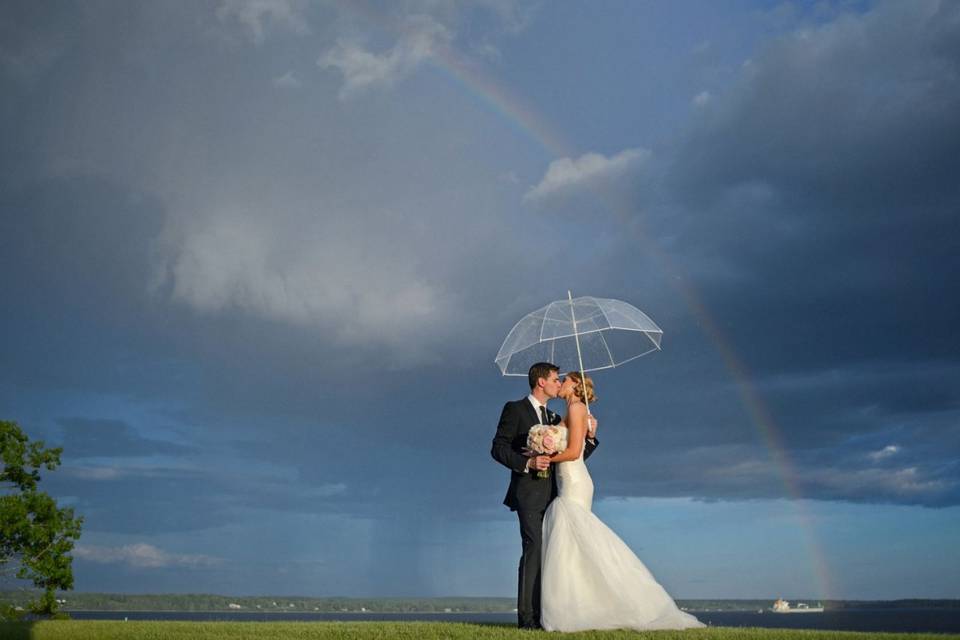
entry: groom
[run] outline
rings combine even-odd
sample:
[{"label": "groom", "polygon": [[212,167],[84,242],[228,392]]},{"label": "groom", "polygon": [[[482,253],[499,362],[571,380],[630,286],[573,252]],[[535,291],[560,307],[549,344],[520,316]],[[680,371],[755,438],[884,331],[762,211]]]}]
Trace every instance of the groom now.
[{"label": "groom", "polygon": [[[540,595],[542,524],[546,508],[557,494],[555,473],[551,473],[549,478],[538,478],[537,471],[550,468],[550,456],[527,456],[524,452],[530,428],[537,424],[555,425],[561,422],[560,416],[546,408],[549,399],[556,398],[561,386],[558,367],[550,363],[540,362],[530,367],[528,374],[530,395],[520,400],[508,402],[504,406],[493,442],[491,453],[494,459],[512,470],[511,481],[503,503],[518,514],[522,543],[522,554],[519,567],[518,602],[518,624],[519,628],[540,629]],[[592,429],[585,444],[584,458],[588,457],[597,445]],[[596,422],[590,419],[589,427],[595,428]]]}]

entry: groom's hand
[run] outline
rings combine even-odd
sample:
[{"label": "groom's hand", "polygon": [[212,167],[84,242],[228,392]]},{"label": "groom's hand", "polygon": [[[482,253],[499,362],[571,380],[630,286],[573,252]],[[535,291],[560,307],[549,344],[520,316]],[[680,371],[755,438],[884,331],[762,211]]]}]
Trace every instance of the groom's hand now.
[{"label": "groom's hand", "polygon": [[592,413],[587,413],[587,437],[591,440],[597,437],[597,425],[598,423],[596,418],[594,418]]},{"label": "groom's hand", "polygon": [[548,469],[551,463],[550,457],[548,456],[542,455],[529,458],[527,464],[527,468],[531,470],[542,471]]},{"label": "groom's hand", "polygon": [[587,419],[587,438],[591,440],[595,438],[598,425],[598,421],[592,414],[588,414]]}]

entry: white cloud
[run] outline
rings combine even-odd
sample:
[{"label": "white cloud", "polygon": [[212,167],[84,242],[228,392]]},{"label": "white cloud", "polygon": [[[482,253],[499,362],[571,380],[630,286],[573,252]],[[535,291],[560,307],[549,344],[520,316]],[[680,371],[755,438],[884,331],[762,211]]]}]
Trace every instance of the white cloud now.
[{"label": "white cloud", "polygon": [[717,478],[742,480],[748,478],[758,481],[768,481],[776,476],[776,469],[771,462],[757,459],[748,459],[724,464],[717,464],[704,470],[705,474]]},{"label": "white cloud", "polygon": [[345,98],[369,88],[391,86],[414,71],[418,66],[437,52],[438,48],[449,44],[453,36],[448,29],[427,15],[415,15],[404,20],[398,40],[390,50],[380,54],[372,52],[357,44],[341,40],[332,48],[319,57],[317,64],[324,69],[337,69],[343,76],[344,82],[339,97]]},{"label": "white cloud", "polygon": [[168,231],[169,237],[162,250],[166,259],[159,265],[158,288],[166,287],[172,298],[204,314],[237,311],[284,323],[324,331],[327,343],[355,346],[363,344],[403,347],[416,343],[415,338],[436,337],[450,320],[451,310],[441,289],[418,271],[417,245],[406,241],[404,222],[375,217],[360,225],[349,222],[349,216],[334,216],[334,220],[310,220],[241,213],[244,207],[223,211],[206,212],[186,222],[182,228]]},{"label": "white cloud", "polygon": [[512,171],[502,172],[498,177],[499,179],[504,182],[511,185],[516,185],[520,184],[520,179],[516,172]]},{"label": "white cloud", "polygon": [[902,449],[897,445],[889,445],[878,451],[871,452],[867,455],[874,461],[879,461],[890,457],[898,453]]},{"label": "white cloud", "polygon": [[64,467],[62,470],[66,475],[83,480],[112,480],[117,479],[125,475],[125,471],[115,467],[79,466],[74,467]]},{"label": "white cloud", "polygon": [[908,467],[890,471],[879,469],[860,469],[824,468],[805,471],[804,480],[818,492],[826,491],[839,496],[852,497],[862,496],[873,497],[881,496],[886,497],[893,496],[916,500],[932,500],[941,496],[953,487],[956,483],[928,477],[917,467]]},{"label": "white cloud", "polygon": [[583,189],[597,188],[625,175],[651,156],[650,151],[643,149],[627,149],[609,158],[597,153],[587,153],[574,160],[569,158],[562,158],[551,162],[542,180],[525,194],[524,201],[538,202],[549,197],[567,195]]},{"label": "white cloud", "polygon": [[704,40],[699,43],[692,48],[691,52],[695,55],[702,56],[710,53],[714,48],[714,46],[712,42],[708,40]]},{"label": "white cloud", "polygon": [[935,492],[941,491],[946,488],[946,484],[940,480],[930,480],[922,478],[915,466],[898,470],[889,477],[889,484],[893,490],[902,494],[915,494]]},{"label": "white cloud", "polygon": [[298,0],[223,0],[216,12],[218,19],[224,23],[235,21],[242,26],[247,36],[257,45],[265,41],[269,27],[278,27],[302,36],[311,32],[305,16],[305,4]]},{"label": "white cloud", "polygon": [[273,78],[273,85],[278,88],[285,89],[296,89],[300,88],[304,85],[295,72],[291,70],[280,76]]},{"label": "white cloud", "polygon": [[112,547],[89,545],[77,545],[72,552],[75,557],[92,562],[104,564],[124,564],[138,568],[196,567],[211,566],[221,563],[220,559],[205,555],[181,554],[170,553],[144,542],[116,547]]},{"label": "white cloud", "polygon": [[347,485],[343,483],[327,483],[319,486],[309,491],[312,497],[316,497],[321,498],[344,494],[347,489]]},{"label": "white cloud", "polygon": [[702,91],[693,98],[692,101],[695,106],[700,107],[706,106],[712,99],[712,94],[708,91]]}]

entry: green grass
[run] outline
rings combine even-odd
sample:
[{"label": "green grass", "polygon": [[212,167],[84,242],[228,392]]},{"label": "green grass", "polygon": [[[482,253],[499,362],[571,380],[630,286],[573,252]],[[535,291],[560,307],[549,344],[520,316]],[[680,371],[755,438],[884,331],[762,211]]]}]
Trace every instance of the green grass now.
[{"label": "green grass", "polygon": [[29,623],[0,623],[0,637],[4,640],[211,640],[237,639],[264,640],[278,639],[368,640],[392,638],[415,640],[473,640],[543,640],[552,639],[615,640],[619,639],[692,640],[866,640],[872,638],[887,640],[958,640],[960,635],[936,634],[853,632],[720,627],[683,631],[659,631],[641,632],[619,631],[595,631],[572,634],[520,631],[510,626],[431,622],[275,622],[87,621],[66,620]]}]

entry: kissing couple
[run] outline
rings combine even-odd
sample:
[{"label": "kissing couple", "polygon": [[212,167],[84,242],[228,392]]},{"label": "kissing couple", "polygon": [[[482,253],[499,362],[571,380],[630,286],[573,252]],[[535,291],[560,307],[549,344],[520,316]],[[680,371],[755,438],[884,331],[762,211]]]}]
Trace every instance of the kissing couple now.
[{"label": "kissing couple", "polygon": [[[595,403],[593,380],[575,371],[560,377],[558,366],[542,361],[531,366],[527,375],[531,393],[525,398],[505,403],[492,445],[492,457],[511,470],[511,480],[503,503],[518,514],[522,544],[518,581],[518,627],[562,631],[627,628],[639,630],[705,627],[693,615],[683,612],[626,544],[592,513],[593,483],[585,462],[599,444],[595,436],[596,422],[588,413],[586,403]],[[527,442],[530,429],[537,424],[561,426],[567,430],[567,448],[551,457],[528,451]],[[546,407],[549,399],[560,398],[567,403],[563,418]],[[552,467],[554,472],[545,478],[536,473]]]}]

